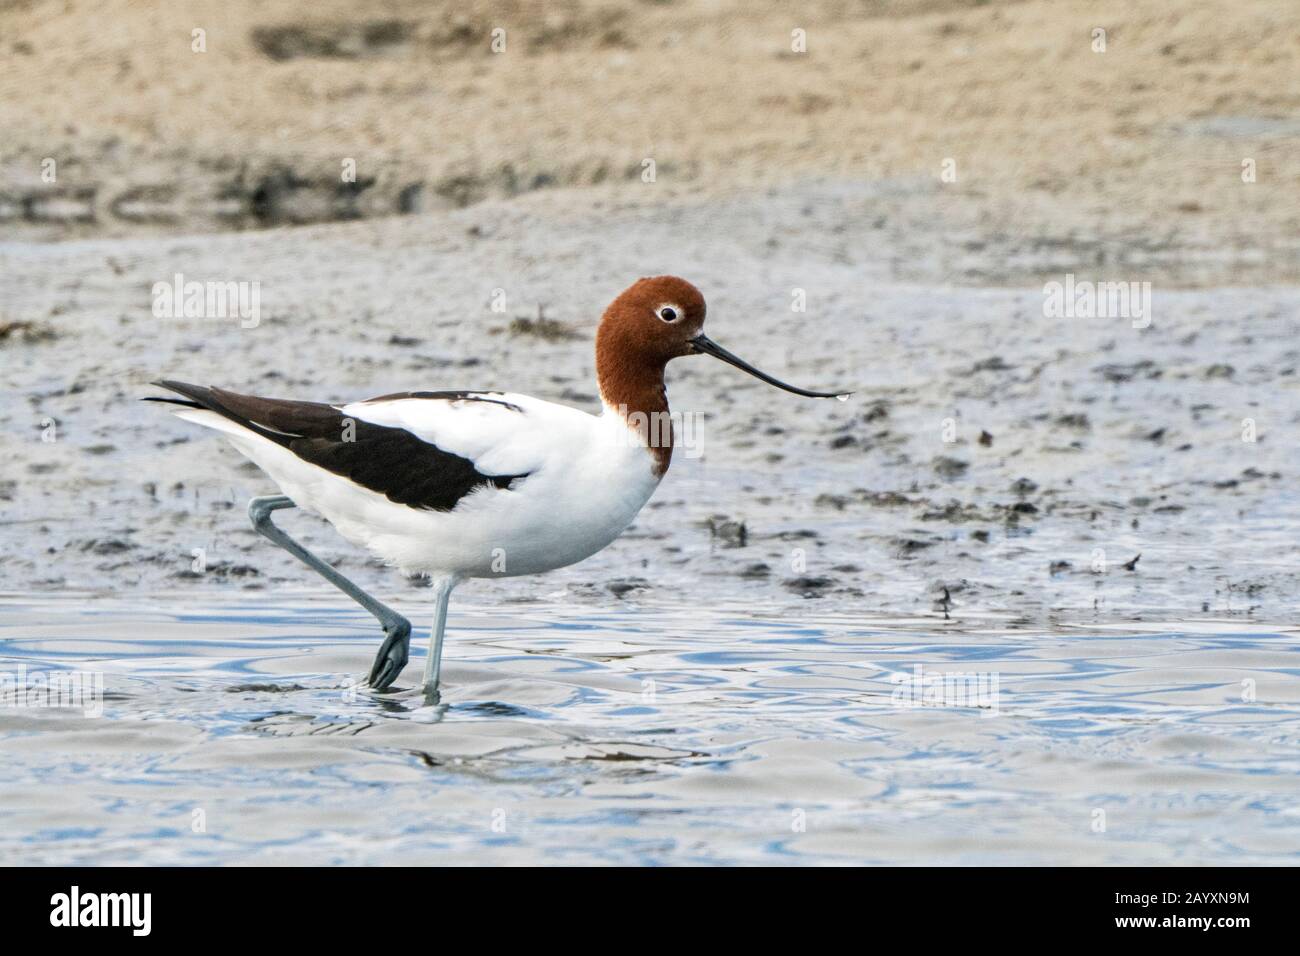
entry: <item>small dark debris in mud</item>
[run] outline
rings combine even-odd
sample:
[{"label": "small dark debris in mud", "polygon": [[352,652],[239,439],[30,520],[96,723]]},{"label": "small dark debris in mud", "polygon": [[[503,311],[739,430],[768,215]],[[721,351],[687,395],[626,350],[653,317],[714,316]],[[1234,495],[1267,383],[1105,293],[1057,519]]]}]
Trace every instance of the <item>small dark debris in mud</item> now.
[{"label": "small dark debris in mud", "polygon": [[933,547],[935,542],[912,538],[899,538],[894,540],[894,546],[896,554],[902,558],[908,558],[923,550]]},{"label": "small dark debris in mud", "polygon": [[1229,379],[1233,378],[1235,374],[1235,369],[1232,365],[1221,363],[1215,363],[1205,369],[1204,376],[1207,379],[1217,379],[1215,378]]},{"label": "small dark debris in mud", "polygon": [[512,320],[506,330],[511,337],[527,336],[540,339],[547,342],[558,342],[585,338],[585,336],[560,321],[545,317],[543,305],[538,305],[536,318],[517,316]]},{"label": "small dark debris in mud", "polygon": [[887,402],[882,400],[876,400],[869,405],[863,412],[861,416],[861,422],[868,423],[887,418],[889,414],[889,406]]},{"label": "small dark debris in mud", "polygon": [[818,507],[829,507],[841,512],[852,500],[845,496],[826,493],[818,495],[813,504]]},{"label": "small dark debris in mud", "polygon": [[209,573],[214,573],[223,578],[228,577],[248,577],[260,575],[260,571],[255,567],[247,564],[233,564],[222,561],[208,567]]},{"label": "small dark debris in mud", "polygon": [[99,444],[86,447],[82,450],[86,453],[97,456],[111,453],[116,451],[116,446],[109,444]]},{"label": "small dark debris in mud", "polygon": [[1130,571],[1134,571],[1140,559],[1141,555],[1140,553],[1130,560],[1122,564],[1121,567],[1125,570]]},{"label": "small dark debris in mud", "polygon": [[834,582],[831,578],[816,576],[803,576],[796,578],[788,579],[782,583],[786,588],[806,598],[820,598],[824,590],[832,586]]},{"label": "small dark debris in mud", "polygon": [[941,596],[933,602],[932,609],[943,613],[946,618],[952,607],[951,596],[948,589],[944,588]]},{"label": "small dark debris in mud", "polygon": [[410,336],[405,336],[393,333],[388,340],[388,344],[393,346],[406,348],[420,345],[424,339]]},{"label": "small dark debris in mud", "polygon": [[814,530],[808,529],[796,529],[785,531],[772,535],[775,539],[784,541],[816,539],[820,538],[820,534]]},{"label": "small dark debris in mud", "polygon": [[949,456],[937,456],[932,463],[933,470],[942,478],[955,478],[964,474],[969,469],[969,463]]},{"label": "small dark debris in mud", "polygon": [[1009,509],[1012,513],[1017,515],[1022,514],[1037,514],[1039,509],[1033,503],[1021,501],[1014,504]]},{"label": "small dark debris in mud", "polygon": [[748,565],[740,572],[740,576],[746,578],[761,578],[770,575],[771,569],[769,565],[763,562],[756,562]]},{"label": "small dark debris in mud", "polygon": [[[460,711],[489,717],[508,718],[528,717],[532,716],[528,710],[504,702],[494,701],[484,701],[456,708]],[[438,766],[436,762],[429,765]]]},{"label": "small dark debris in mud", "polygon": [[971,373],[976,373],[984,371],[1008,371],[1015,367],[1010,365],[1000,356],[992,356],[992,357],[978,361],[971,368]]},{"label": "small dark debris in mud", "polygon": [[722,515],[715,515],[707,519],[705,524],[709,531],[711,537],[721,542],[723,547],[740,548],[747,546],[748,540],[748,530],[744,521],[737,521]]},{"label": "small dark debris in mud", "polygon": [[54,329],[46,325],[24,320],[0,322],[0,343],[6,343],[12,340],[24,344],[34,344],[51,341],[59,337]]},{"label": "small dark debris in mud", "polygon": [[93,539],[84,543],[80,550],[84,552],[90,552],[96,555],[109,555],[122,553],[136,548],[137,546],[125,540],[115,538],[111,539]]},{"label": "small dark debris in mud", "polygon": [[306,690],[302,685],[294,684],[258,683],[250,683],[236,685],[226,688],[226,692],[231,693],[285,693],[296,692]]},{"label": "small dark debris in mud", "polygon": [[860,566],[853,564],[840,564],[832,567],[832,570],[839,573],[860,573],[862,569]]},{"label": "small dark debris in mud", "polygon": [[1012,483],[1010,491],[1020,496],[1026,496],[1038,490],[1038,484],[1027,478],[1021,477]]},{"label": "small dark debris in mud", "polygon": [[849,447],[857,447],[859,444],[858,439],[852,435],[841,435],[832,439],[829,443],[829,447],[834,450],[837,450]]},{"label": "small dark debris in mud", "polygon": [[207,565],[201,573],[189,567],[173,572],[169,577],[179,580],[186,580],[190,581],[202,579],[209,576],[223,581],[233,578],[259,577],[261,572],[255,567],[247,564],[233,564],[227,561],[219,561]]},{"label": "small dark debris in mud", "polygon": [[994,436],[986,430],[982,430],[978,438],[978,444],[984,447],[992,447],[994,440]]},{"label": "small dark debris in mud", "polygon": [[617,597],[621,598],[633,591],[650,589],[650,583],[641,577],[629,577],[606,582],[605,588]]},{"label": "small dark debris in mud", "polygon": [[1057,560],[1051,562],[1049,566],[1049,574],[1053,576],[1066,572],[1072,568],[1072,562],[1065,560]]},{"label": "small dark debris in mud", "polygon": [[1109,363],[1099,366],[1094,369],[1106,381],[1117,383],[1129,382],[1139,377],[1150,379],[1160,378],[1163,374],[1162,370],[1158,369],[1152,360],[1142,360],[1131,364]]},{"label": "small dark debris in mud", "polygon": [[952,501],[938,509],[933,508],[922,513],[921,520],[928,521],[934,521],[938,520],[954,522],[964,522],[983,519],[983,515],[976,505]]},{"label": "small dark debris in mud", "polygon": [[927,592],[931,599],[931,610],[942,613],[947,618],[949,614],[956,606],[953,595],[971,590],[967,579],[947,580],[940,579],[931,583]]},{"label": "small dark debris in mud", "polygon": [[1087,414],[1083,413],[1070,413],[1058,416],[1055,420],[1055,424],[1061,427],[1082,431],[1091,430],[1091,423]]},{"label": "small dark debris in mud", "polygon": [[1261,593],[1266,589],[1266,585],[1261,582],[1243,582],[1239,583],[1229,581],[1224,589],[1228,594],[1238,593],[1253,597]]},{"label": "small dark debris in mud", "polygon": [[576,759],[588,761],[623,762],[630,761],[640,761],[652,759],[658,759],[633,754],[622,751],[615,751],[596,755],[585,755],[581,757],[571,757],[567,759]]},{"label": "small dark debris in mud", "polygon": [[981,530],[972,531],[972,538],[983,543],[987,543],[990,538],[990,533],[986,530]]},{"label": "small dark debris in mud", "polygon": [[1161,427],[1141,436],[1143,439],[1158,444],[1162,442],[1167,432],[1166,427]]},{"label": "small dark debris in mud", "polygon": [[906,496],[897,492],[889,491],[871,491],[864,489],[855,489],[854,493],[865,503],[870,505],[892,507],[911,505],[915,502]]}]

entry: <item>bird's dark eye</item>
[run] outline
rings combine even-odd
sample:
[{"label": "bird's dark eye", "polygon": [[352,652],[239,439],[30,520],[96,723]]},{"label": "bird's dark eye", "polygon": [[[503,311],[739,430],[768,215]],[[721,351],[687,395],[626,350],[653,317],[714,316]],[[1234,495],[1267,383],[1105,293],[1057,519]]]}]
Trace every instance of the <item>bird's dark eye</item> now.
[{"label": "bird's dark eye", "polygon": [[671,307],[662,307],[658,314],[661,319],[667,322],[673,322],[678,318],[676,310]]}]

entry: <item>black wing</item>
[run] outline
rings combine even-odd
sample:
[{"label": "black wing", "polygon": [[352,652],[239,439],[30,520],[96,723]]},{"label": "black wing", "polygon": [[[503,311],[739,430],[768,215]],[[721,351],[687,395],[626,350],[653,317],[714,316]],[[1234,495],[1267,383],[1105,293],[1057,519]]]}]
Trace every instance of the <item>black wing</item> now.
[{"label": "black wing", "polygon": [[[293,452],[298,457],[387,497],[391,501],[418,509],[451,511],[464,497],[482,486],[506,489],[529,474],[489,475],[479,472],[472,461],[441,449],[404,429],[379,425],[346,416],[330,404],[265,398],[169,380],[153,383],[183,395],[186,400],[155,398],[151,400],[210,410]],[[413,393],[452,397],[464,400],[472,393]]]}]

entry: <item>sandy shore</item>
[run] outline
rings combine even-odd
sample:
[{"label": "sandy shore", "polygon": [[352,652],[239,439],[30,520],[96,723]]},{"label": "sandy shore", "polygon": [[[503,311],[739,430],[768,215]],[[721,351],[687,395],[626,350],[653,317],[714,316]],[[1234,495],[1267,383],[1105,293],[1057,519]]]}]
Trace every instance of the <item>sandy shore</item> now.
[{"label": "sandy shore", "polygon": [[[5,65],[0,77],[1,228],[9,235],[46,239],[224,230],[452,209],[533,191],[609,185],[625,200],[652,208],[667,196],[722,197],[819,177],[880,184],[877,218],[896,239],[903,281],[919,280],[906,246],[920,243],[943,268],[938,281],[968,284],[1044,281],[1060,261],[1171,285],[1259,284],[1300,279],[1300,48],[1300,10],[1286,0],[984,2],[980,0],[817,0],[792,13],[784,3],[732,0],[704,5],[597,0],[470,2],[451,12],[411,0],[388,0],[361,11],[343,0],[238,0],[157,5],[118,0],[18,1],[0,6]],[[653,162],[654,190],[641,181]]]}]

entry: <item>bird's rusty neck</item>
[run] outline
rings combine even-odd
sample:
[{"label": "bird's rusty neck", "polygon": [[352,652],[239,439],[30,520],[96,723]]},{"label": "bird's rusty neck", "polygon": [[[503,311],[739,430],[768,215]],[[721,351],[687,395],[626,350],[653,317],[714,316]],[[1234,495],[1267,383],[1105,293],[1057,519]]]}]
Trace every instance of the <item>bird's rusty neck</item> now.
[{"label": "bird's rusty neck", "polygon": [[634,431],[653,458],[653,471],[659,477],[666,473],[672,458],[674,436],[664,378],[666,360],[622,332],[617,324],[606,320],[601,325],[596,338],[596,375],[602,401],[611,412],[622,416],[627,426]]}]

